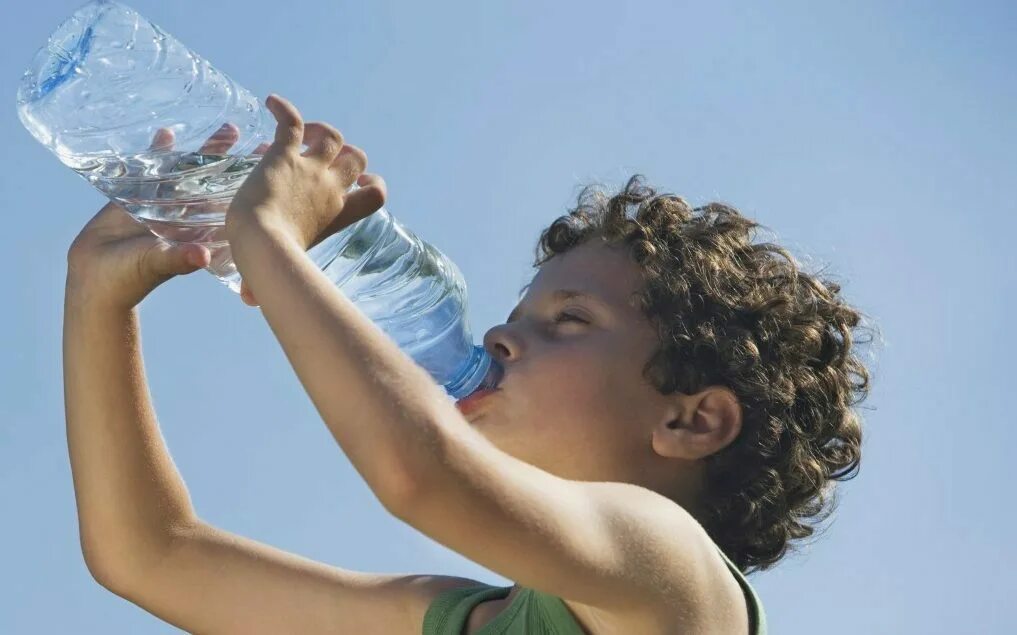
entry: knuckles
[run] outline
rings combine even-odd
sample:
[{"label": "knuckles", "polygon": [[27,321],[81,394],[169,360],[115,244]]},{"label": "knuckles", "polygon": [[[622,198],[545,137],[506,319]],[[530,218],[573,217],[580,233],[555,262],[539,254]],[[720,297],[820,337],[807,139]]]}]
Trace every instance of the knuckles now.
[{"label": "knuckles", "polygon": [[332,156],[336,155],[342,151],[343,147],[341,140],[337,140],[331,136],[327,136],[322,139],[320,144],[322,153],[328,156]]},{"label": "knuckles", "polygon": [[348,154],[348,158],[353,161],[353,165],[358,173],[362,173],[366,170],[368,162],[368,158],[365,152],[357,146],[349,145],[345,145],[342,151]]},{"label": "knuckles", "polygon": [[321,143],[327,143],[331,146],[334,146],[336,152],[343,146],[344,138],[341,132],[333,126],[324,122],[315,121],[305,124],[305,138],[311,130],[313,135],[320,138]]}]

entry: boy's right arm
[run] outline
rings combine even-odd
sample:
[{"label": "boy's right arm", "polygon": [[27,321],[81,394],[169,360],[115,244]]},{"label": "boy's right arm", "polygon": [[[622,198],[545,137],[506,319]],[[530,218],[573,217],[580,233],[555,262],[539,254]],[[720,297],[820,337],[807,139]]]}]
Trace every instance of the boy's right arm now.
[{"label": "boy's right arm", "polygon": [[100,584],[172,624],[193,633],[418,633],[430,599],[442,589],[475,583],[467,579],[430,576],[377,575],[347,571],[311,561],[214,528],[197,517],[184,484],[163,441],[150,400],[141,357],[140,327],[135,304],[164,278],[201,268],[184,264],[182,249],[168,249],[112,203],[104,208],[79,236],[69,255],[64,314],[64,380],[67,438],[77,506],[81,547],[89,570]]},{"label": "boy's right arm", "polygon": [[423,617],[434,596],[444,589],[479,584],[470,579],[441,576],[374,574],[345,570],[313,561],[219,529],[203,522],[180,534],[159,560],[140,579],[126,580],[123,588],[111,587],[114,592],[189,633],[255,635],[349,633],[369,635],[413,635],[422,632]]}]

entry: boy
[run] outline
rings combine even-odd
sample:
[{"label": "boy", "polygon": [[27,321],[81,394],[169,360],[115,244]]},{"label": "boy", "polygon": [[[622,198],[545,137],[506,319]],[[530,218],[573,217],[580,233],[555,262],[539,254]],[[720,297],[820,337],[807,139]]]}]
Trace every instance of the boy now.
[{"label": "boy", "polygon": [[[110,203],[85,227],[69,250],[64,341],[67,430],[83,552],[89,570],[100,584],[172,624],[195,633],[593,633],[764,633],[766,616],[742,573],[771,566],[785,554],[789,541],[812,533],[806,520],[822,511],[831,479],[843,478],[859,465],[861,432],[852,404],[867,392],[868,374],[849,349],[860,315],[837,298],[838,288],[801,273],[781,249],[748,241],[754,223],[725,207],[712,204],[698,219],[681,198],[657,195],[634,179],[611,200],[583,195],[576,210],[554,222],[541,236],[540,270],[506,324],[488,331],[483,343],[505,371],[496,391],[453,407],[440,387],[333,287],[304,253],[318,241],[382,207],[385,182],[365,173],[366,156],[325,123],[304,123],[292,103],[273,95],[265,102],[278,121],[275,141],[232,200],[225,229],[245,286],[242,297],[260,308],[332,435],[389,512],[450,548],[516,582],[509,590],[448,576],[367,574],[326,566],[220,530],[199,519],[161,438],[143,376],[136,305],[163,280],[207,266],[209,251],[198,244],[167,245]],[[631,205],[639,206],[635,222],[625,216]]]}]

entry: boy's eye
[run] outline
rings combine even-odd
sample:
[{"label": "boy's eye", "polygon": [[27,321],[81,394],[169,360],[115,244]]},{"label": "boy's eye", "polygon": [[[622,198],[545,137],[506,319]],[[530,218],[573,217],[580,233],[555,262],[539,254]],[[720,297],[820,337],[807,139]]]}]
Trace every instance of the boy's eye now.
[{"label": "boy's eye", "polygon": [[587,322],[575,315],[565,312],[561,312],[556,316],[555,321],[557,323],[572,321],[583,323]]}]

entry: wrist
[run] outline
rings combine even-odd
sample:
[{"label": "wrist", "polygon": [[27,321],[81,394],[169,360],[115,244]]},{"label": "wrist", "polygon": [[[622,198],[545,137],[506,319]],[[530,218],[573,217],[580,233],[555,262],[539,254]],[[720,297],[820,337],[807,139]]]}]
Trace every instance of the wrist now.
[{"label": "wrist", "polygon": [[126,314],[131,313],[135,308],[137,303],[111,294],[108,289],[99,288],[94,282],[94,277],[78,276],[69,271],[65,284],[65,311],[92,312]]},{"label": "wrist", "polygon": [[282,215],[270,209],[261,209],[238,215],[231,221],[228,215],[225,233],[235,260],[239,269],[240,265],[237,257],[238,253],[248,251],[249,246],[256,250],[260,248],[255,245],[289,246],[293,245],[300,246],[301,240],[298,230],[285,220]]},{"label": "wrist", "polygon": [[233,212],[227,213],[224,230],[227,239],[231,244],[244,240],[247,236],[269,234],[281,236],[292,235],[292,228],[288,227],[281,215],[274,207],[264,206],[243,212]]}]

